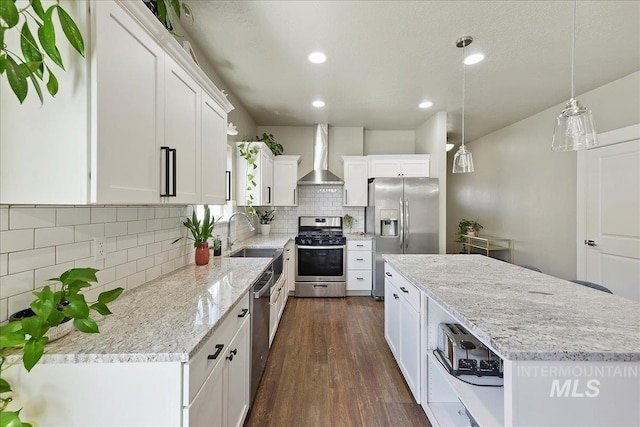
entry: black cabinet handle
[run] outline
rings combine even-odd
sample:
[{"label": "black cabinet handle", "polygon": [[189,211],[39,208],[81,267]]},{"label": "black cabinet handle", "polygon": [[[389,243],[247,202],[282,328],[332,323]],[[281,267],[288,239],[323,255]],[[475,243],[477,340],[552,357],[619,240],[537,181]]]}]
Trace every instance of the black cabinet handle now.
[{"label": "black cabinet handle", "polygon": [[237,318],[242,318],[246,316],[249,310],[245,308],[243,310],[242,308],[241,314],[238,314]]},{"label": "black cabinet handle", "polygon": [[393,295],[395,299],[399,299],[399,296],[398,295],[394,293]]},{"label": "black cabinet handle", "polygon": [[296,190],[294,187],[293,192],[293,203],[295,206],[296,200]]},{"label": "black cabinet handle", "polygon": [[234,349],[229,352],[229,356],[226,357],[227,360],[232,361],[234,357],[237,353],[237,349]]},{"label": "black cabinet handle", "polygon": [[364,259],[362,258],[358,258],[355,260],[360,261],[364,261]]},{"label": "black cabinet handle", "polygon": [[271,187],[269,186],[267,186],[268,194],[268,198],[267,203],[271,204]]},{"label": "black cabinet handle", "polygon": [[357,277],[357,280],[364,280],[364,278],[362,277]]},{"label": "black cabinet handle", "polygon": [[230,201],[231,199],[231,171],[226,171],[227,189],[226,201]]},{"label": "black cabinet handle", "polygon": [[213,355],[209,355],[206,357],[210,360],[214,360],[219,356],[222,351],[224,347],[224,345],[220,344],[215,345],[216,351]]},{"label": "black cabinet handle", "polygon": [[405,293],[409,293],[409,291],[404,287],[400,287],[400,290]]},{"label": "black cabinet handle", "polygon": [[176,197],[177,193],[177,149],[174,148],[169,150],[173,153],[173,192],[168,196],[171,197]]},{"label": "black cabinet handle", "polygon": [[386,276],[391,277],[392,277],[392,274],[389,272],[385,272]]},{"label": "black cabinet handle", "polygon": [[165,166],[164,164],[165,175],[164,192],[161,192],[160,196],[163,197],[169,197],[169,172],[170,164],[169,155],[170,147],[166,146],[161,146],[160,149],[161,149],[161,153],[164,152],[164,160]]},{"label": "black cabinet handle", "polygon": [[360,247],[364,247],[364,245],[362,244],[358,244],[355,246]]}]

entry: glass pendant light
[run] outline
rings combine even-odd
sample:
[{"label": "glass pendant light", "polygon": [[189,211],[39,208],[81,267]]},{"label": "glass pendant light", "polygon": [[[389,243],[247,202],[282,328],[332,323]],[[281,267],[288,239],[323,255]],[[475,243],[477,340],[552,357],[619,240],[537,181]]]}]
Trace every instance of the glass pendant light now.
[{"label": "glass pendant light", "polygon": [[454,157],[452,173],[465,173],[474,172],[474,166],[471,152],[468,151],[465,146],[465,121],[464,117],[465,113],[465,78],[464,49],[474,40],[469,36],[464,36],[456,41],[456,45],[458,48],[462,48],[463,52],[462,56],[463,60],[462,96],[462,141],[460,146]]},{"label": "glass pendant light", "polygon": [[580,104],[578,100],[574,98],[574,85],[575,51],[576,19],[577,0],[574,0],[573,17],[572,48],[571,75],[571,98],[566,104],[564,109],[557,118],[554,130],[552,145],[553,151],[572,151],[586,149],[594,147],[598,145],[597,136],[592,113],[590,109]]}]

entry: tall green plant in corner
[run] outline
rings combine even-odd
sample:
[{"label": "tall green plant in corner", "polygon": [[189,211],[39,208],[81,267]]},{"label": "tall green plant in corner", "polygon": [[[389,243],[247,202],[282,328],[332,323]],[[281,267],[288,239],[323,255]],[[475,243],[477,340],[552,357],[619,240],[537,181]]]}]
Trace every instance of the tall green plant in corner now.
[{"label": "tall green plant in corner", "polygon": [[[5,76],[13,92],[21,104],[26,99],[29,89],[29,80],[42,104],[44,100],[41,84],[46,85],[46,89],[51,96],[55,96],[58,91],[58,81],[52,69],[54,64],[61,69],[65,69],[56,38],[56,33],[54,23],[54,14],[56,15],[66,39],[77,52],[84,57],[84,45],[83,38],[76,24],[69,14],[60,4],[59,0],[45,10],[40,0],[29,0],[24,6],[19,8],[15,0],[0,0],[0,75]],[[14,32],[19,38],[20,51],[7,45],[6,38]]]}]

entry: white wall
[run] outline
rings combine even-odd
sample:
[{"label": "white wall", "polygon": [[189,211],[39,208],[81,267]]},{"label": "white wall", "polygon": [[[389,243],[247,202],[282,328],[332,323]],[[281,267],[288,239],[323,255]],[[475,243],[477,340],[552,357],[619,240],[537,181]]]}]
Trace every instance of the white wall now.
[{"label": "white wall", "polygon": [[415,131],[375,130],[364,130],[364,155],[377,154],[415,154]]},{"label": "white wall", "polygon": [[329,169],[336,175],[344,179],[344,170],[342,160],[342,156],[359,156],[363,155],[364,149],[364,128],[360,127],[337,127],[329,126]]},{"label": "white wall", "polygon": [[447,249],[447,208],[446,204],[447,184],[447,155],[446,151],[447,133],[447,112],[438,112],[431,118],[416,129],[415,134],[415,154],[430,154],[430,176],[439,179],[439,249],[440,253],[446,253]]},{"label": "white wall", "polygon": [[[553,152],[550,147],[555,119],[562,109],[562,103],[472,142],[467,146],[473,155],[476,172],[469,174],[449,174],[447,198],[448,216],[448,251],[454,251],[452,242],[461,218],[474,219],[484,225],[483,233],[513,239],[513,263],[535,265],[545,273],[567,279],[576,278],[576,152]],[[640,119],[640,71],[576,97],[593,110],[597,131],[602,132],[638,123]],[[454,149],[448,155],[450,171]]]}]

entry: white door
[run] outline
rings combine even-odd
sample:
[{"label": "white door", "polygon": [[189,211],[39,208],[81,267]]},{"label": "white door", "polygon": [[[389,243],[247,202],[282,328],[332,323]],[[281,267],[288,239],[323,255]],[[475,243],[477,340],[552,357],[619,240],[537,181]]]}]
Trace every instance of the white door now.
[{"label": "white door", "polygon": [[637,135],[633,140],[607,145],[586,152],[585,213],[584,258],[583,277],[588,281],[600,284],[610,289],[614,294],[640,301],[640,139]]},{"label": "white door", "polygon": [[225,204],[226,198],[226,187],[227,153],[226,138],[227,116],[222,109],[213,100],[210,96],[203,92],[202,97],[201,153],[200,166],[202,170],[202,202],[205,204],[212,204],[221,205]]},{"label": "white door", "polygon": [[343,202],[344,206],[367,206],[367,187],[368,183],[367,174],[367,165],[366,161],[359,160],[361,161],[344,161],[344,189]]},{"label": "white door", "polygon": [[[229,345],[229,350],[226,362],[228,371],[227,408],[227,426],[232,427],[242,427],[249,408],[250,380],[250,367],[251,363],[250,346],[250,315],[245,321],[238,331],[236,336]],[[212,426],[217,424],[208,424]]]}]

